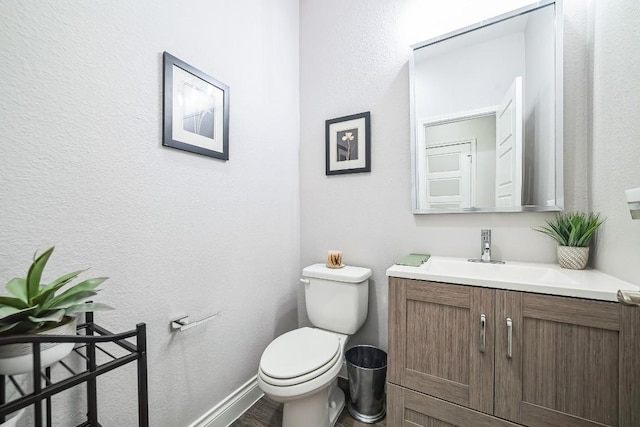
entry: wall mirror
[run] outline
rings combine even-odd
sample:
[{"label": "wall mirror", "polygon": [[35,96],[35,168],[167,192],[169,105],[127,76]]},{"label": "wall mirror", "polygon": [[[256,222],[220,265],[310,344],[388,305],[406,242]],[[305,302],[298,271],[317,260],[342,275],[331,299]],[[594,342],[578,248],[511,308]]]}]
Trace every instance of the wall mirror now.
[{"label": "wall mirror", "polygon": [[546,1],[537,3],[413,46],[413,54],[410,63],[412,163],[412,207],[415,214],[477,212],[556,211],[563,209],[563,161],[562,12],[561,1]]}]

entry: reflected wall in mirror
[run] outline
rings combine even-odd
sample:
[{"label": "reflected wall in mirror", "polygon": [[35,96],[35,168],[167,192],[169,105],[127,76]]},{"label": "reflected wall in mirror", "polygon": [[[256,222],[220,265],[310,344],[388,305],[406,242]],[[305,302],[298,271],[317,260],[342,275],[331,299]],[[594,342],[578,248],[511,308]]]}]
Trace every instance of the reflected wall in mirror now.
[{"label": "reflected wall in mirror", "polygon": [[413,46],[411,65],[412,163],[413,175],[413,213],[555,211],[563,208],[562,155],[562,10],[560,1],[545,1]]}]

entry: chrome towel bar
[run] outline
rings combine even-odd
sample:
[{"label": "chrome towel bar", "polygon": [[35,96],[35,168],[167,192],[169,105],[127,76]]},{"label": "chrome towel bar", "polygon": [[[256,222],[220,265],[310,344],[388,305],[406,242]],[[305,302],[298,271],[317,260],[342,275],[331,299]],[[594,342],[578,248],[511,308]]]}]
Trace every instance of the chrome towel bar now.
[{"label": "chrome towel bar", "polygon": [[184,331],[191,328],[201,324],[209,321],[221,315],[221,310],[216,313],[199,320],[192,322],[189,321],[189,316],[183,316],[177,319],[171,321],[171,328],[174,330]]}]

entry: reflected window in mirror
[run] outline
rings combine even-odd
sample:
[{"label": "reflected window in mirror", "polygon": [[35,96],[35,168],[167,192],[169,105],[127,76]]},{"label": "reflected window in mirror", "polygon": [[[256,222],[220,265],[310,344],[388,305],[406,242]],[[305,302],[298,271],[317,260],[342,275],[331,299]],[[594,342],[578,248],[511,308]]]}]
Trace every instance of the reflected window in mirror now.
[{"label": "reflected window in mirror", "polygon": [[413,213],[550,211],[562,209],[562,25],[561,4],[556,1],[541,2],[414,46],[411,64],[413,193]]}]

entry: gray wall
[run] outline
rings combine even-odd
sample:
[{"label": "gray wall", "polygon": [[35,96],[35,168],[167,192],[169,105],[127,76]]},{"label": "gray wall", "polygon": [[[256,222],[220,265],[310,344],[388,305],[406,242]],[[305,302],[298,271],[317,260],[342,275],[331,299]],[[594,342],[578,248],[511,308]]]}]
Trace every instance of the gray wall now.
[{"label": "gray wall", "polygon": [[[99,323],[114,331],[130,330],[139,322],[147,322],[151,426],[187,426],[256,374],[260,353],[274,337],[296,326],[296,296],[299,260],[298,137],[299,133],[298,2],[294,0],[261,1],[191,0],[37,1],[3,0],[0,4],[0,213],[0,276],[3,282],[25,273],[34,251],[57,245],[44,279],[91,265],[90,276],[109,275],[99,298],[117,309],[96,315]],[[162,147],[162,51],[166,51],[231,86],[230,160],[226,162]],[[135,369],[127,366],[99,380],[100,418],[104,426],[131,426],[137,418]],[[221,318],[181,333],[171,333],[168,322],[175,316],[188,313],[194,321],[221,310]],[[84,410],[79,403],[62,400],[56,410],[56,425],[76,425]]]},{"label": "gray wall", "polygon": [[624,193],[625,189],[640,187],[640,93],[640,54],[638,50],[640,43],[640,3],[636,0],[594,1],[589,23],[595,36],[589,42],[591,88],[589,102],[592,118],[589,127],[590,162],[588,167],[591,209],[602,213],[607,219],[599,235],[596,247],[595,266],[605,272],[640,285],[640,222],[631,220]]},{"label": "gray wall", "polygon": [[[100,323],[113,330],[124,330],[143,320],[149,327],[150,402],[153,425],[171,427],[190,423],[254,375],[260,354],[273,337],[295,326],[299,268],[325,259],[327,249],[343,249],[346,263],[373,268],[369,320],[353,341],[387,345],[387,267],[411,250],[454,256],[477,256],[479,228],[493,228],[494,256],[511,260],[555,262],[555,243],[532,230],[550,214],[493,214],[414,216],[410,212],[408,45],[500,13],[511,5],[477,5],[476,0],[461,0],[455,4],[399,0],[307,0],[180,2],[142,0],[135,2],[38,1],[5,0],[0,5],[0,139],[0,260],[2,281],[23,274],[35,249],[57,245],[48,276],[92,265],[91,275],[110,275],[99,298],[118,309],[97,315]],[[598,239],[595,265],[608,273],[637,283],[640,272],[637,261],[640,221],[631,222],[624,201],[623,189],[640,186],[638,108],[638,6],[635,0],[587,3],[582,0],[565,0],[565,195],[567,209],[595,209],[609,217]],[[161,53],[164,49],[231,86],[231,160],[226,163],[161,147]],[[327,177],[324,173],[324,120],[363,111],[372,111],[372,173]],[[129,366],[100,381],[100,405],[104,425],[128,425],[135,416],[135,378]],[[222,309],[222,317],[177,336],[169,331],[169,319],[184,312],[196,319]],[[84,408],[67,401],[64,425],[74,425]]]},{"label": "gray wall", "polygon": [[[551,214],[529,213],[515,214],[411,215],[410,199],[409,104],[408,62],[411,44],[433,37],[438,33],[425,33],[439,27],[441,33],[479,21],[479,15],[466,22],[455,21],[457,11],[474,8],[470,1],[466,6],[439,2],[437,8],[418,2],[395,0],[381,2],[328,0],[322,2],[303,0],[301,4],[301,136],[300,159],[301,211],[301,265],[322,261],[328,249],[342,249],[345,263],[370,267],[373,271],[369,319],[351,343],[365,342],[387,347],[387,286],[386,269],[405,254],[415,251],[447,256],[473,257],[479,255],[480,228],[491,228],[493,232],[493,257],[517,261],[555,262],[555,245],[552,240],[532,230]],[[569,209],[586,208],[586,144],[587,110],[586,106],[587,24],[586,3],[581,0],[568,0],[566,4],[568,34],[565,45],[565,112],[566,184],[566,205]],[[372,139],[372,172],[329,177],[324,174],[324,120],[362,111],[371,111]],[[306,314],[300,310],[300,324],[307,323]],[[449,19],[452,27],[441,28]]]}]

